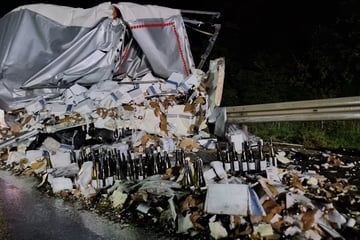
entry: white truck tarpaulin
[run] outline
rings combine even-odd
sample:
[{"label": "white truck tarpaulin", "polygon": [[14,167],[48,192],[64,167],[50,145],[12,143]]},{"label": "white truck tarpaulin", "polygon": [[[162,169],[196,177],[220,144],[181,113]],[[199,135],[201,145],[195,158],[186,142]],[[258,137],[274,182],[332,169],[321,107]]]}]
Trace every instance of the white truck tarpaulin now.
[{"label": "white truck tarpaulin", "polygon": [[[121,73],[134,78],[140,77],[151,71],[155,75],[167,79],[173,71],[187,76],[194,65],[182,17],[179,10],[150,5],[139,5],[131,3],[123,3],[113,4],[106,2],[89,9],[74,8],[47,4],[35,4],[22,6],[8,13],[0,19],[0,108],[8,110],[22,108],[26,103],[39,96],[46,98],[54,98],[61,95],[64,90],[76,83],[88,86],[100,81],[112,79]],[[114,13],[114,7],[120,11],[119,18]]]}]

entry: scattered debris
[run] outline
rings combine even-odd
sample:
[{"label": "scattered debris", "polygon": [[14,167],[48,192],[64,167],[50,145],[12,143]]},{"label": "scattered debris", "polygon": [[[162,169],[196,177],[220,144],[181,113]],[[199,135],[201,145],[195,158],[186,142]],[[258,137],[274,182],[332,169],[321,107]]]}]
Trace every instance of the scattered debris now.
[{"label": "scattered debris", "polygon": [[[17,175],[36,176],[39,180],[38,189],[66,199],[81,201],[85,208],[105,215],[116,222],[148,225],[161,230],[164,235],[192,238],[235,239],[239,238],[262,239],[315,239],[346,238],[359,236],[360,227],[359,160],[325,152],[306,153],[306,149],[289,149],[276,145],[272,140],[265,142],[260,137],[252,135],[245,125],[241,127],[227,123],[220,105],[225,63],[224,58],[211,60],[208,72],[195,68],[190,51],[181,11],[157,6],[145,6],[129,3],[110,4],[104,3],[93,9],[83,10],[90,14],[99,13],[98,17],[83,23],[96,25],[93,30],[99,34],[108,28],[114,40],[98,49],[92,49],[93,43],[103,37],[90,37],[84,44],[75,44],[66,51],[74,54],[58,53],[44,65],[39,60],[38,73],[23,68],[24,73],[13,73],[22,69],[9,67],[9,72],[0,75],[10,79],[0,79],[2,84],[8,84],[12,75],[21,76],[1,99],[5,110],[0,110],[1,128],[0,156],[2,168],[13,171]],[[38,14],[37,7],[48,7],[42,4],[25,6],[14,11],[33,11]],[[80,21],[83,13],[79,9],[71,13],[81,18],[73,18]],[[172,31],[159,31],[158,27],[164,28],[171,27]],[[50,19],[64,23],[60,13],[58,19]],[[210,131],[210,124],[215,124],[215,131]],[[159,46],[158,52],[148,46]],[[1,24],[11,20],[5,16]],[[48,17],[53,11],[45,11]],[[11,95],[20,97],[12,99]]]}]

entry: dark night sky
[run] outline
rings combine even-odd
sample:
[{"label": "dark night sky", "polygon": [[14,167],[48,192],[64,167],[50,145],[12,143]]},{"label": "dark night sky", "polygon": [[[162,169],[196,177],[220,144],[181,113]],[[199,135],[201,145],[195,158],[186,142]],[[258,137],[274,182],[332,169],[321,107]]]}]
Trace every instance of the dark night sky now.
[{"label": "dark night sky", "polygon": [[[200,0],[192,1],[138,0],[128,1],[143,4],[152,4],[165,6],[175,8],[208,11],[218,11],[222,13],[222,21],[234,31],[240,31],[255,38],[259,36],[263,37],[269,33],[280,34],[287,38],[292,38],[292,35],[298,35],[308,29],[311,24],[324,22],[333,21],[334,11],[335,11],[333,1],[317,0],[318,1],[302,0],[287,1],[285,0],[243,0],[239,1],[231,0],[227,0],[219,1],[215,4],[210,1]],[[35,3],[50,3],[54,4],[85,8],[94,6],[105,1],[97,0],[77,0],[73,1],[65,0],[44,0],[40,1],[32,0],[15,0],[7,2],[6,6],[2,6],[1,10],[1,16],[16,7],[21,5]]]},{"label": "dark night sky", "polygon": [[[242,1],[229,0],[217,1],[216,4],[209,1],[201,0],[191,1],[140,0],[128,1],[142,4],[151,4],[164,6],[173,8],[221,12],[222,16],[221,21],[222,27],[217,44],[221,44],[224,46],[229,46],[239,45],[233,48],[241,54],[247,54],[255,49],[264,49],[269,48],[274,49],[289,48],[293,49],[296,48],[300,49],[310,41],[311,33],[313,26],[320,23],[327,23],[335,21],[335,3],[331,0],[319,0],[315,1],[305,0],[240,0]],[[40,1],[32,0],[13,0],[1,8],[1,16],[16,7],[21,5],[35,3],[49,3],[68,6],[86,8],[94,6],[105,1],[97,0],[79,0],[75,1],[63,0],[44,0]]]}]

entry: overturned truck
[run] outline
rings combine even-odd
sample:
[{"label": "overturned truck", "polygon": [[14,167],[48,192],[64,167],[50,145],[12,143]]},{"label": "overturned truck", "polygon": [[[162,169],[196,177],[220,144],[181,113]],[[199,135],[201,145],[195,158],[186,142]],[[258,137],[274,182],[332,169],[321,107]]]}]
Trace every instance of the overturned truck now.
[{"label": "overturned truck", "polygon": [[[215,13],[180,10],[151,5],[140,5],[132,3],[102,3],[92,8],[84,9],[45,4],[26,5],[17,8],[5,15],[0,22],[1,29],[0,70],[0,107],[4,112],[3,129],[9,128],[9,132],[3,131],[3,146],[9,145],[7,140],[16,137],[16,143],[24,139],[18,136],[27,132],[27,138],[40,132],[57,132],[62,129],[81,125],[88,129],[92,124],[98,129],[104,129],[114,132],[125,128],[142,130],[147,133],[170,138],[198,134],[206,128],[206,120],[214,107],[220,105],[224,72],[224,57],[210,61],[208,72],[201,70],[211,50],[220,28],[219,24],[183,18],[184,13],[210,16],[212,20],[218,18],[219,13]],[[187,33],[186,24],[197,30],[202,25],[206,25],[210,33],[209,45],[205,51],[197,68],[194,62]]]},{"label": "overturned truck", "polygon": [[[104,3],[88,9],[83,9],[45,4],[26,5],[15,9],[0,19],[0,160],[0,167],[5,166],[19,174],[39,176],[38,188],[63,196],[82,200],[91,210],[94,206],[100,211],[108,211],[113,220],[124,222],[132,219],[139,224],[152,223],[163,231],[197,239],[250,239],[343,239],[342,235],[359,236],[360,215],[358,209],[360,201],[357,177],[346,179],[333,175],[342,172],[347,176],[356,172],[355,163],[346,163],[329,153],[320,153],[315,158],[294,149],[275,149],[272,141],[267,145],[259,138],[229,123],[225,131],[226,116],[220,107],[226,62],[222,57],[206,62],[220,29],[218,22],[219,13],[173,9],[159,6],[128,3]],[[190,29],[209,37],[208,45],[196,66],[188,34]],[[210,128],[210,122],[215,124],[214,133]],[[222,141],[216,136],[222,136],[228,140]]]}]

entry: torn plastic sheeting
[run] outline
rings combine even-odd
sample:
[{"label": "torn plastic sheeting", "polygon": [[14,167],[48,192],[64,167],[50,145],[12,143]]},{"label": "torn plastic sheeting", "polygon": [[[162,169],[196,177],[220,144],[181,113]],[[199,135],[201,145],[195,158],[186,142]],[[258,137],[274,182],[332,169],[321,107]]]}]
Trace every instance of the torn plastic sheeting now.
[{"label": "torn plastic sheeting", "polygon": [[[66,87],[75,83],[90,85],[113,77],[117,74],[127,73],[134,78],[141,76],[152,71],[157,75],[166,79],[174,72],[178,72],[188,76],[194,64],[185,27],[180,10],[152,5],[140,5],[133,3],[103,3],[89,9],[73,8],[47,4],[41,4],[25,5],[5,15],[0,22],[4,37],[1,42],[4,50],[0,54],[0,60],[8,67],[1,72],[2,79],[0,83],[5,86],[0,92],[4,109],[21,109],[28,100],[40,95],[47,99],[59,96]],[[53,33],[48,35],[48,31],[54,32],[61,31],[63,37],[56,36],[57,45],[51,44],[55,41]],[[132,32],[130,40],[124,42],[127,25]],[[20,59],[26,59],[32,64],[12,65]],[[120,9],[120,18],[113,18],[113,7]],[[40,39],[35,46],[29,47],[34,41],[22,41],[26,39]],[[41,25],[46,26],[39,31],[37,19],[41,19]],[[88,14],[95,16],[89,26]],[[67,16],[69,11],[73,14],[67,19],[58,16]],[[22,39],[21,44],[13,45],[17,42],[17,38]],[[142,59],[141,64],[136,61],[132,57]],[[153,26],[154,22],[159,25],[148,28],[148,24]],[[28,53],[26,58],[22,57],[24,52]],[[137,56],[126,55],[135,52]],[[166,20],[160,17],[167,15]],[[12,32],[7,31],[11,26]],[[41,37],[48,36],[46,40]]]},{"label": "torn plastic sheeting", "polygon": [[[124,19],[129,25],[134,38],[141,48],[150,64],[152,70],[158,75],[164,78],[168,78],[172,72],[178,72],[188,76],[190,70],[194,65],[189,43],[187,40],[187,34],[180,10],[157,6],[143,6],[131,3],[115,4],[119,9]],[[174,54],[168,54],[169,51]],[[160,57],[158,56],[168,56],[166,57]]]},{"label": "torn plastic sheeting", "polygon": [[[0,29],[7,29],[11,26],[16,27],[14,31],[17,35],[6,33],[7,37],[3,38],[2,45],[4,50],[10,48],[9,43],[12,47],[10,51],[5,51],[8,55],[0,54],[1,62],[17,62],[26,59],[32,64],[23,64],[19,70],[19,65],[13,66],[11,63],[1,75],[5,77],[0,81],[15,91],[21,87],[26,87],[32,89],[26,89],[14,99],[11,92],[1,91],[2,100],[7,105],[2,108],[21,108],[24,100],[26,100],[37,95],[42,95],[48,97],[59,95],[59,89],[55,88],[42,88],[45,86],[59,86],[59,80],[72,82],[74,77],[79,80],[86,75],[88,82],[92,79],[101,79],[110,77],[111,65],[100,60],[94,65],[89,65],[87,70],[78,68],[77,71],[68,72],[72,66],[69,66],[70,62],[75,66],[79,63],[86,60],[86,56],[94,52],[96,47],[99,47],[98,41],[105,32],[99,30],[110,24],[112,20],[95,18],[99,25],[85,28],[81,23],[76,26],[64,26],[64,19],[54,19],[56,25],[51,19],[56,15],[66,15],[67,12],[72,12],[72,18],[66,19],[67,23],[74,23],[68,20],[76,18],[80,22],[86,18],[78,16],[80,11],[98,12],[95,16],[100,16],[104,14],[104,6],[107,5],[107,9],[110,10],[110,17],[112,6],[108,3],[103,3],[101,8],[97,6],[91,9],[74,9],[70,11],[66,8],[60,6],[39,4],[30,5],[34,8],[29,11],[28,6],[20,8],[4,16],[0,23],[2,27]],[[58,34],[48,34],[46,31],[56,32],[61,30],[64,38],[59,38]],[[29,47],[33,39],[40,39],[35,46]],[[16,41],[18,36],[22,40],[20,45],[12,46]],[[112,34],[114,43],[120,38],[120,35],[115,34]],[[14,25],[14,21],[18,21],[21,15],[23,20]],[[41,28],[40,35],[38,25],[49,26]],[[46,12],[49,17],[40,17]],[[55,35],[58,44],[53,44]],[[108,52],[108,55],[112,55],[115,50]],[[73,39],[79,39],[80,41],[74,43]],[[26,58],[23,57],[23,51],[27,54]],[[44,41],[43,36],[50,37]],[[49,10],[41,12],[44,8]],[[118,31],[118,34],[122,34],[124,32]],[[73,31],[75,27],[79,31]],[[65,49],[59,50],[61,46]],[[24,41],[24,39],[29,39],[29,41]],[[70,40],[73,44],[68,44]],[[35,66],[30,69],[29,66]],[[100,33],[99,37],[95,36]]]}]

